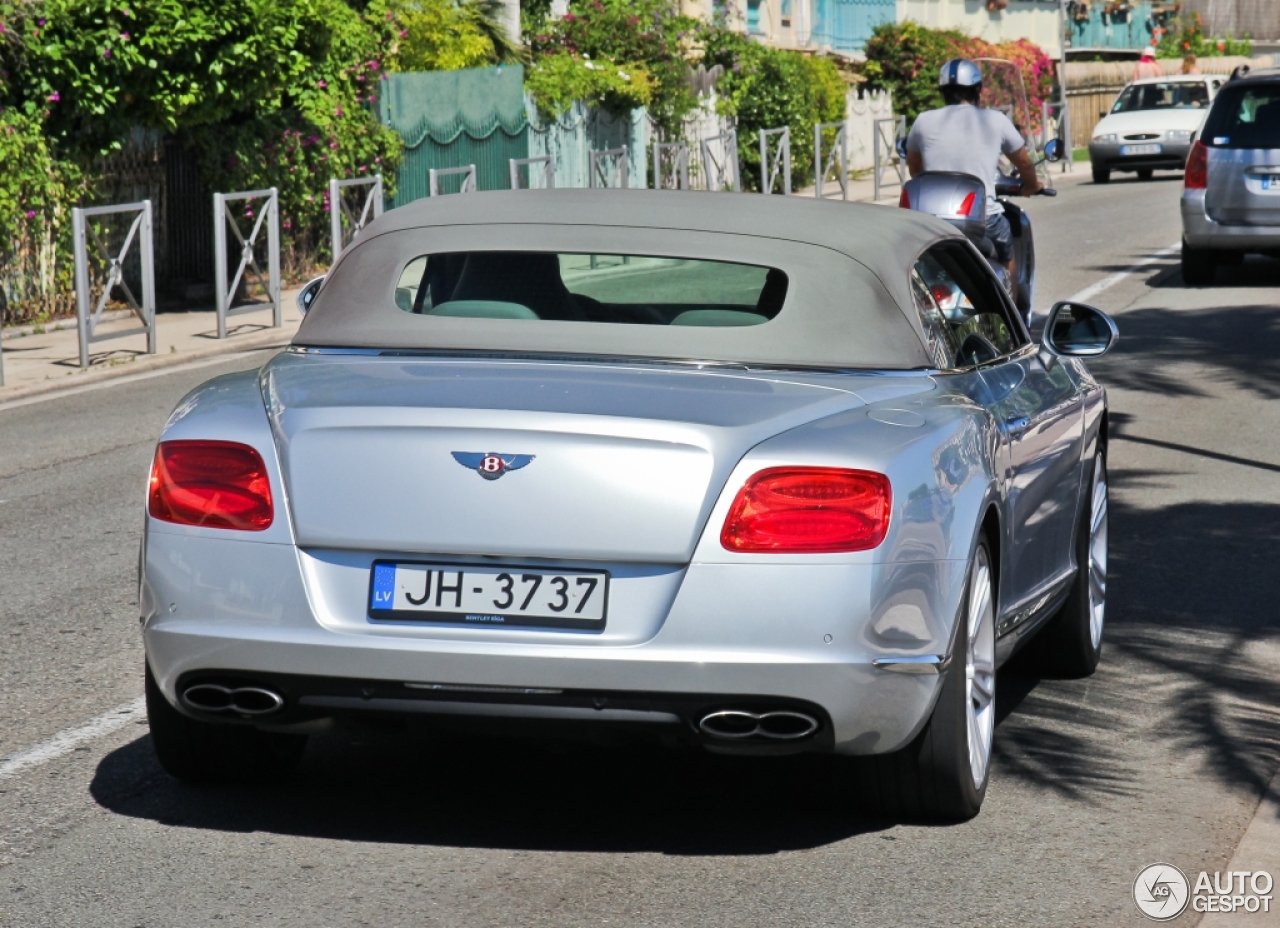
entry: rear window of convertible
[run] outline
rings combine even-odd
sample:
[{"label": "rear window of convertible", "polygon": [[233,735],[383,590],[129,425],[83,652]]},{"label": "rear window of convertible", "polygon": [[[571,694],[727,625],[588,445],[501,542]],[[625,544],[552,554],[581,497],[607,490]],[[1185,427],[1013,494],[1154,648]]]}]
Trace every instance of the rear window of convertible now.
[{"label": "rear window of convertible", "polygon": [[427,315],[532,321],[545,320],[710,327],[758,325],[773,319],[782,308],[787,288],[787,276],[777,268],[702,259],[632,255],[497,251],[477,251],[422,255],[407,263],[397,280],[394,299],[404,312]]}]

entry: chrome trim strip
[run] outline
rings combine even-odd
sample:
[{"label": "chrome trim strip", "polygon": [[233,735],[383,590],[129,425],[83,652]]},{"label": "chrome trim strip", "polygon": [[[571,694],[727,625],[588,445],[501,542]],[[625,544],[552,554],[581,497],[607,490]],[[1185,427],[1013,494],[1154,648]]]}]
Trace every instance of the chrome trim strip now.
[{"label": "chrome trim strip", "polygon": [[872,660],[872,666],[877,669],[891,672],[920,675],[933,675],[940,674],[947,669],[951,661],[950,655],[917,655],[899,657],[879,658]]},{"label": "chrome trim strip", "polygon": [[366,699],[359,697],[309,695],[299,698],[299,704],[304,706],[344,710],[355,710],[450,715],[551,719],[583,721],[636,722],[649,723],[680,724],[680,717],[669,712],[603,708],[605,709],[502,703],[470,703],[457,701],[385,698],[379,697]]},{"label": "chrome trim strip", "polygon": [[432,691],[531,695],[558,695],[563,693],[563,689],[490,685],[473,685],[405,682],[404,686],[411,689]]}]

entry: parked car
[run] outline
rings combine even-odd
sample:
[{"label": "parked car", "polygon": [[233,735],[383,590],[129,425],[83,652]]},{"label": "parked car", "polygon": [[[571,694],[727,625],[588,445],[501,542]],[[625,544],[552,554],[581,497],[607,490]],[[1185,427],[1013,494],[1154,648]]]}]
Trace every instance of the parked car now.
[{"label": "parked car", "polygon": [[1143,180],[1151,179],[1155,169],[1182,170],[1190,150],[1193,137],[1203,121],[1213,98],[1226,78],[1214,75],[1178,75],[1134,81],[1121,91],[1111,109],[1094,128],[1089,145],[1090,160],[1094,183],[1108,183],[1113,171],[1133,171]]},{"label": "parked car", "polygon": [[616,190],[499,191],[422,200],[377,218],[299,302],[309,307],[291,348],[257,370],[215,378],[183,399],[159,438],[146,508],[140,597],[152,742],[164,768],[181,779],[209,780],[281,773],[298,760],[307,733],[335,725],[424,723],[659,734],[716,752],[872,754],[877,773],[863,790],[897,813],[972,817],[987,791],[995,719],[996,668],[1028,642],[1061,674],[1089,675],[1101,655],[1107,572],[1106,394],[1081,360],[1107,351],[1117,334],[1105,314],[1077,303],[1056,305],[1037,344],[977,248],[947,223],[912,211],[791,198]]},{"label": "parked car", "polygon": [[1280,68],[1249,72],[1234,78],[1219,93],[1188,159],[1181,205],[1183,228],[1181,263],[1184,282],[1194,287],[1213,283],[1218,265],[1239,263],[1246,253],[1263,253],[1280,257]]}]

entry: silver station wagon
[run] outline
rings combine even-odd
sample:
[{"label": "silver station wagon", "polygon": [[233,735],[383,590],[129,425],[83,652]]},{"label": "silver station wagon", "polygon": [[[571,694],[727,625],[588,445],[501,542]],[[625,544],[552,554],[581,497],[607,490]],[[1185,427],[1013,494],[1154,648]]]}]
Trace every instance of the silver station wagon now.
[{"label": "silver station wagon", "polygon": [[1101,655],[1107,568],[1106,396],[1081,359],[1106,352],[1117,334],[1109,319],[1089,306],[1058,304],[1040,341],[1033,340],[979,252],[946,222],[904,210],[785,198],[674,192],[569,190],[478,193],[419,201],[372,222],[326,277],[303,290],[307,313],[292,346],[258,370],[218,377],[191,392],[172,414],[155,453],[146,508],[140,593],[152,743],[168,772],[192,781],[277,776],[296,764],[311,733],[383,719],[569,735],[636,733],[730,754],[826,752],[875,768],[885,810],[950,817],[974,816],[986,792],[994,732],[996,668],[1028,642],[1056,673],[1088,675]]},{"label": "silver station wagon", "polygon": [[1212,284],[1218,265],[1238,264],[1247,252],[1280,256],[1280,70],[1255,71],[1232,79],[1216,98],[1187,162],[1181,206],[1184,233],[1180,263],[1185,283],[1194,287]]}]

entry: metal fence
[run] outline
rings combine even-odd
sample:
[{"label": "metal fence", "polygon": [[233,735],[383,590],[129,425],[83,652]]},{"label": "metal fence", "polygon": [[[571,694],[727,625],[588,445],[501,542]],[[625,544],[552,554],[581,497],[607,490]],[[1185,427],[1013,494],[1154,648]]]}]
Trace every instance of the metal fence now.
[{"label": "metal fence", "polygon": [[[92,343],[139,334],[147,335],[147,354],[155,354],[157,345],[155,326],[155,279],[152,201],[144,200],[138,203],[73,209],[73,242],[80,365],[82,369],[89,367],[89,348]],[[117,289],[141,323],[139,327],[99,334],[97,329],[106,306]],[[113,254],[88,220],[94,217],[130,213],[136,214],[118,251]],[[136,240],[139,246],[142,298],[140,303],[125,280],[124,265]],[[92,288],[89,245],[92,241],[97,258],[105,264],[106,274],[96,306],[91,310]]]},{"label": "metal fence", "polygon": [[[817,123],[814,128],[815,197],[822,199],[826,197],[825,187],[834,168],[835,179],[839,185],[842,200],[848,200],[848,179],[847,121],[828,123]],[[830,130],[835,130],[833,141],[824,155],[823,133]]]},{"label": "metal fence", "polygon": [[[736,129],[729,129],[719,135],[700,140],[702,166],[708,190],[717,192],[727,189],[740,193],[742,188],[737,136]],[[721,150],[716,151],[717,145]]]},{"label": "metal fence", "polygon": [[[329,191],[332,249],[332,259],[335,264],[342,252],[368,223],[383,213],[383,180],[380,173],[372,176],[342,180],[335,178],[330,180]],[[366,188],[358,213],[351,211],[343,190]]]},{"label": "metal fence", "polygon": [[[509,160],[510,179],[511,189],[534,189],[534,165],[540,165],[542,170],[542,189],[555,189],[555,162],[549,155],[529,158],[513,158]],[[528,183],[522,183],[520,168],[528,168]]]},{"label": "metal fence", "polygon": [[458,193],[476,192],[477,188],[475,163],[459,167],[438,169],[433,168],[428,170],[428,190],[431,197],[439,196],[445,193],[441,184],[441,179],[447,177],[458,177],[460,181]]},{"label": "metal fence", "polygon": [[668,142],[653,141],[653,150],[654,189],[689,189],[689,171],[688,146],[684,141]]},{"label": "metal fence", "polygon": [[[217,193],[213,194],[214,208],[215,292],[217,316],[217,338],[227,338],[227,320],[229,316],[271,309],[273,314],[272,327],[282,326],[282,308],[280,296],[280,250],[278,190],[273,188],[232,193]],[[242,281],[248,284],[248,275],[252,275],[256,281],[266,292],[268,303],[236,302]],[[239,261],[231,282],[228,287],[229,256],[227,244],[227,228],[229,226],[240,246]],[[233,202],[246,202],[245,218],[256,218],[250,233],[246,238],[229,206]],[[259,266],[256,250],[264,228],[267,234],[267,252],[268,268],[265,276]],[[264,205],[255,212],[251,205],[263,201]]]},{"label": "metal fence", "polygon": [[896,177],[896,183],[900,186],[906,182],[905,165],[897,150],[897,140],[906,136],[906,116],[898,116],[874,120],[874,199],[879,200],[886,170],[892,169]]},{"label": "metal fence", "polygon": [[[772,194],[777,181],[781,178],[783,195],[790,195],[792,191],[791,140],[789,127],[762,130],[759,139],[761,171],[761,193]],[[776,143],[770,145],[770,139],[777,139]]]},{"label": "metal fence", "polygon": [[628,146],[624,145],[616,148],[589,151],[589,188],[607,188],[611,187],[624,188],[629,187],[629,163]]}]

